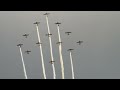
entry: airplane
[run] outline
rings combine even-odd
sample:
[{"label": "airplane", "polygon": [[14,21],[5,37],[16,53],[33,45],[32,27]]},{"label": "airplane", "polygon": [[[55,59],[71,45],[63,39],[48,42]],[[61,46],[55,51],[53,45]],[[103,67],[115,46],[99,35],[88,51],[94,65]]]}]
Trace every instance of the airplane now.
[{"label": "airplane", "polygon": [[66,51],[71,51],[75,49],[69,49]]},{"label": "airplane", "polygon": [[23,44],[18,44],[17,46],[21,47]]},{"label": "airplane", "polygon": [[65,32],[65,34],[71,35],[69,34],[73,32],[71,32]]},{"label": "airplane", "polygon": [[43,44],[39,42],[35,43],[39,45],[41,44]]},{"label": "airplane", "polygon": [[27,36],[29,36],[29,34],[24,34],[23,37],[24,35],[27,39]]},{"label": "airplane", "polygon": [[46,34],[47,37],[48,35],[48,37],[52,35],[53,34]]},{"label": "airplane", "polygon": [[58,22],[54,24],[57,24],[59,27],[59,24],[62,24]]},{"label": "airplane", "polygon": [[39,22],[34,22],[36,23],[32,23],[37,25],[41,23]]},{"label": "airplane", "polygon": [[77,44],[78,42],[80,46],[82,42],[83,44],[83,41],[78,41]]},{"label": "airplane", "polygon": [[28,54],[32,51],[27,51],[29,50],[26,51],[24,52]]},{"label": "airplane", "polygon": [[59,44],[63,42],[58,42],[55,44]]},{"label": "airplane", "polygon": [[49,63],[53,64],[55,61],[50,61]]},{"label": "airplane", "polygon": [[42,14],[45,15],[49,15],[51,13],[44,13],[46,14]]}]

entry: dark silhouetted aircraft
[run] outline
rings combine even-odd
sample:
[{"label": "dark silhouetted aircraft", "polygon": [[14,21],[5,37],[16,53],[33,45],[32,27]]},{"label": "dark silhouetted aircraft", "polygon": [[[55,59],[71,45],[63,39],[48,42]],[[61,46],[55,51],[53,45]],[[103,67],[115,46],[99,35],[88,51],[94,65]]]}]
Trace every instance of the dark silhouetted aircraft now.
[{"label": "dark silhouetted aircraft", "polygon": [[34,22],[36,23],[32,23],[37,25],[41,23],[39,22]]},{"label": "dark silhouetted aircraft", "polygon": [[50,61],[49,63],[53,64],[55,61]]},{"label": "dark silhouetted aircraft", "polygon": [[66,51],[71,51],[75,49],[69,49]]},{"label": "dark silhouetted aircraft", "polygon": [[23,44],[18,44],[17,46],[21,47]]},{"label": "dark silhouetted aircraft", "polygon": [[26,51],[24,52],[28,54],[32,51],[27,51],[29,50]]},{"label": "dark silhouetted aircraft", "polygon": [[80,46],[82,42],[83,44],[83,41],[79,41],[77,42]]},{"label": "dark silhouetted aircraft", "polygon": [[42,14],[45,15],[49,15],[51,13],[44,13],[46,14]]},{"label": "dark silhouetted aircraft", "polygon": [[43,43],[38,42],[35,44],[39,45]]},{"label": "dark silhouetted aircraft", "polygon": [[57,24],[58,26],[62,23],[57,22],[58,23],[54,23]]},{"label": "dark silhouetted aircraft", "polygon": [[65,32],[65,34],[69,35],[71,35],[69,34],[73,32]]},{"label": "dark silhouetted aircraft", "polygon": [[53,34],[46,34],[47,37],[48,35],[48,37],[52,35]]},{"label": "dark silhouetted aircraft", "polygon": [[26,38],[30,35],[29,34],[25,34],[22,36],[25,36]]},{"label": "dark silhouetted aircraft", "polygon": [[58,42],[55,44],[59,44],[63,42]]}]

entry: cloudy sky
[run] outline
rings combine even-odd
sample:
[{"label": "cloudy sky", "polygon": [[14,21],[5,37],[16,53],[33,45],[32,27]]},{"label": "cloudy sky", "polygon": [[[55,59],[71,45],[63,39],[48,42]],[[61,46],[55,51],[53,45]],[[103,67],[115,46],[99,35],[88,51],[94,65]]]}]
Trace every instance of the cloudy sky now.
[{"label": "cloudy sky", "polygon": [[[70,79],[72,78],[69,54],[69,52],[67,52],[67,49],[72,48],[74,49],[73,53],[72,51],[75,76],[76,79],[113,79],[120,78],[120,39],[120,12],[118,11],[46,11],[50,13],[51,13],[49,17],[49,21],[51,33],[53,34],[52,36],[53,52],[55,63],[56,75],[57,79],[61,79],[61,71],[59,59],[58,45],[56,45],[56,42],[58,42],[57,29],[56,25],[54,23],[58,21],[62,23],[60,27],[61,36],[62,40],[63,56],[65,72],[65,77],[66,79]],[[44,35],[47,34],[47,29],[45,17],[45,16],[42,15],[47,12],[45,11],[0,11],[0,79],[24,79],[24,75],[21,58],[20,54],[19,49],[16,45],[19,43],[23,43],[24,45],[22,48],[23,53],[24,57],[24,62],[25,60],[27,74],[29,79],[43,79],[41,60],[40,56],[39,47],[35,44],[38,40],[37,39],[36,27],[32,24],[37,21],[42,22],[39,26],[40,36],[41,34],[41,39],[43,43],[43,51],[45,63],[46,73],[48,79],[52,79],[53,78],[52,67],[50,63],[49,64],[50,58],[49,41],[48,37]],[[22,35],[26,33],[30,34],[30,35],[27,39],[22,36]],[[71,31],[73,33],[69,36],[68,36],[64,33],[67,31]],[[79,46],[76,42],[80,40],[84,41],[84,43],[80,45]],[[28,55],[23,52],[26,50],[31,50],[32,52]]]}]

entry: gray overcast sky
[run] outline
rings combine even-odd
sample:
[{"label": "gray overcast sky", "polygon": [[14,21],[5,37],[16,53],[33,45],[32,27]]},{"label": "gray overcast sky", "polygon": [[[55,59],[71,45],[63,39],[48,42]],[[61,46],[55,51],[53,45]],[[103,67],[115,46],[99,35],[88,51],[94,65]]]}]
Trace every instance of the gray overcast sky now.
[{"label": "gray overcast sky", "polygon": [[[60,67],[59,58],[58,45],[55,44],[58,40],[57,32],[57,28],[55,24],[54,23],[58,21],[62,23],[61,27],[60,25],[60,30],[63,44],[62,45],[63,51],[63,55],[65,71],[65,77],[66,79],[70,79],[72,78],[71,73],[70,61],[69,56],[69,52],[67,52],[68,47],[69,48],[74,48],[73,55],[73,60],[75,76],[76,79],[97,79],[95,78],[102,79],[106,78],[105,79],[109,78],[111,79],[120,78],[120,39],[120,12],[118,11],[46,11],[52,14],[49,17],[50,28],[52,35],[53,50],[55,62],[56,74],[57,78],[60,79],[61,77],[61,71]],[[49,38],[44,35],[48,32],[47,31],[45,16],[42,15],[47,12],[44,11],[0,11],[0,78],[3,79],[24,79],[24,75],[22,65],[19,49],[16,45],[19,43],[23,43],[24,44],[23,49],[22,47],[23,53],[26,49],[33,51],[28,55],[24,53],[24,62],[25,60],[27,74],[29,79],[39,79],[43,78],[42,71],[42,69],[40,57],[39,47],[34,44],[37,42],[37,38],[36,29],[33,23],[40,20],[41,24],[39,26],[40,36],[41,34],[41,39],[43,43],[43,50],[45,62],[46,72],[47,78],[52,79],[52,67],[50,63],[49,65],[50,58],[49,43],[48,39]],[[21,36],[25,33],[29,33],[30,37],[27,39]],[[80,40],[82,40],[85,42],[80,46],[75,43]],[[71,31],[73,33],[69,36],[65,35],[66,30],[67,31]]]}]

